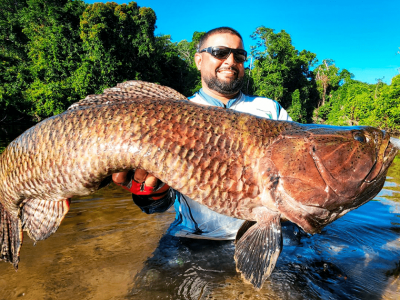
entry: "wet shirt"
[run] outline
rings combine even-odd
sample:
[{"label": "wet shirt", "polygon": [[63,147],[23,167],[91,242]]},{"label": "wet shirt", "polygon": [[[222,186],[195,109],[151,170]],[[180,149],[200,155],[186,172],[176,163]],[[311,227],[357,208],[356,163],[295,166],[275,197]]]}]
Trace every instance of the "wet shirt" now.
[{"label": "wet shirt", "polygon": [[[201,239],[230,240],[234,239],[238,230],[244,221],[239,219],[234,218],[219,214],[200,204],[190,198],[176,191],[172,191],[165,199],[151,202],[147,205],[140,201],[138,197],[133,196],[134,201],[145,213],[163,212],[173,204],[176,214],[175,220],[169,228],[168,233],[175,236]],[[237,98],[229,100],[226,105],[220,101],[207,95],[202,89],[188,100],[199,104],[223,107],[237,111],[251,114],[260,117],[277,120],[291,121],[291,118],[278,102],[264,97],[251,96],[240,93]]]}]

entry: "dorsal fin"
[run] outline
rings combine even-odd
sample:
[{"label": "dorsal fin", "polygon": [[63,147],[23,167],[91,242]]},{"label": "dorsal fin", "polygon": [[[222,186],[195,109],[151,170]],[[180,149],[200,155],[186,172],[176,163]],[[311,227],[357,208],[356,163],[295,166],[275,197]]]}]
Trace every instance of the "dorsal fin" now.
[{"label": "dorsal fin", "polygon": [[117,102],[130,102],[136,99],[150,98],[157,99],[164,99],[187,100],[187,98],[173,89],[168,87],[153,83],[143,81],[133,80],[117,84],[116,87],[105,89],[103,94],[97,95],[90,95],[83,99],[71,105],[67,110],[71,110],[84,107],[105,104],[109,104]]}]

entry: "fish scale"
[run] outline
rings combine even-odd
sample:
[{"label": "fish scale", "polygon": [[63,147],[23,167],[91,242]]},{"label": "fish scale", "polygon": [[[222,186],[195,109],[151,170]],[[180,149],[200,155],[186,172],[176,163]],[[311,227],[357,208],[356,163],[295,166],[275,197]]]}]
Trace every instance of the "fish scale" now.
[{"label": "fish scale", "polygon": [[[0,259],[12,262],[17,268],[24,229],[33,240],[42,240],[55,232],[68,211],[71,197],[87,195],[96,191],[111,174],[138,168],[144,169],[183,194],[219,213],[246,220],[244,227],[237,239],[238,251],[234,253],[237,265],[245,280],[260,288],[275,266],[281,247],[280,219],[290,220],[310,233],[317,233],[326,225],[351,210],[372,199],[382,188],[388,167],[398,151],[386,133],[370,127],[335,127],[299,124],[294,122],[274,121],[215,107],[197,105],[184,100],[183,96],[171,89],[150,83],[131,81],[106,90],[103,95],[92,95],[71,106],[66,112],[45,120],[28,130],[10,144],[0,157]],[[246,264],[250,258],[258,263]]]}]

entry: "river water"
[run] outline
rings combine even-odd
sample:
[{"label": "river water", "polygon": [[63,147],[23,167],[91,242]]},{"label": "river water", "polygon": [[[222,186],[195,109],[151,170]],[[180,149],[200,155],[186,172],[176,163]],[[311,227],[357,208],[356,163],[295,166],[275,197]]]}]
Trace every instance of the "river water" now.
[{"label": "river water", "polygon": [[[164,234],[175,217],[173,210],[163,214],[145,215],[132,202],[129,194],[113,184],[87,197],[73,198],[70,210],[57,232],[48,239],[35,244],[25,234],[19,269],[16,273],[11,264],[0,262],[0,299],[139,299],[143,300],[168,299],[357,299],[400,299],[400,157],[397,157],[389,172],[384,188],[374,200],[351,212],[324,228],[322,233],[311,236],[304,233],[291,223],[283,223],[284,246],[274,271],[261,290],[257,292],[249,285],[242,282],[240,275],[236,271],[233,258],[234,244],[229,241],[209,241],[177,238]],[[16,135],[15,128],[3,128],[0,133],[0,148]]]}]

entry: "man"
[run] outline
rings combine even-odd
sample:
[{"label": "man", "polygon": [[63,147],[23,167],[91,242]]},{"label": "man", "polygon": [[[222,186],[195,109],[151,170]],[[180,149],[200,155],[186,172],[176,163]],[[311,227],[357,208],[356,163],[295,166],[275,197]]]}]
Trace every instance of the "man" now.
[{"label": "man", "polygon": [[[260,117],[278,120],[291,120],[286,111],[275,101],[266,98],[245,95],[240,91],[244,81],[244,64],[247,54],[244,49],[242,37],[236,30],[228,27],[221,27],[209,31],[201,39],[198,46],[198,51],[195,55],[195,62],[198,69],[201,73],[202,87],[196,94],[189,98],[189,100],[200,104],[217,106],[252,114]],[[132,192],[133,201],[146,213],[162,212],[166,210],[174,203],[176,218],[169,230],[170,234],[182,237],[199,238],[221,240],[229,240],[234,238],[243,221],[214,212],[184,195],[171,189],[145,170],[138,169],[134,172],[123,172],[113,174],[113,181],[117,184]]]}]

